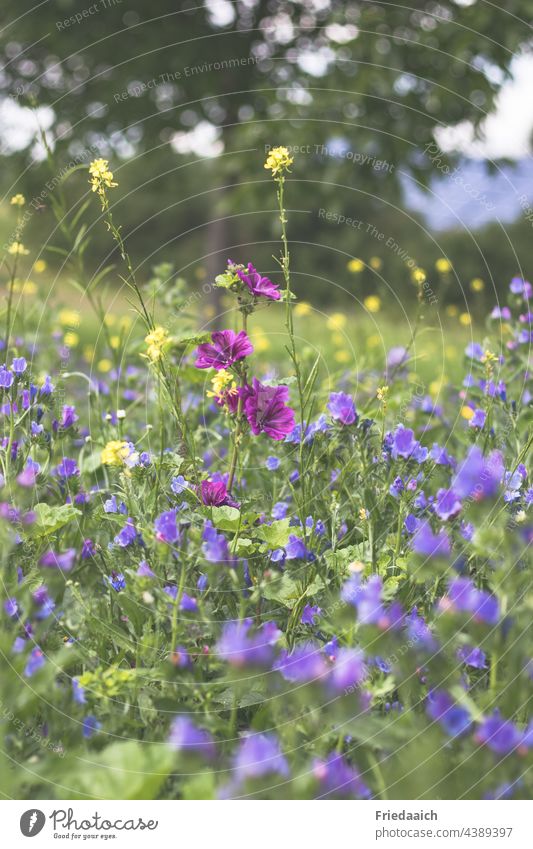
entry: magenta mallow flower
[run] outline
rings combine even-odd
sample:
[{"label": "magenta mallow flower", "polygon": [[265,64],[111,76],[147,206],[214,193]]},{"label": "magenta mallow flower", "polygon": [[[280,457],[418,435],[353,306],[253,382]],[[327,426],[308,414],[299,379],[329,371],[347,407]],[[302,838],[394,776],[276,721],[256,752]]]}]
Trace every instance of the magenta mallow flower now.
[{"label": "magenta mallow flower", "polygon": [[246,271],[238,270],[237,273],[242,282],[244,282],[252,294],[257,297],[261,296],[269,299],[276,300],[280,300],[280,293],[277,285],[273,283],[270,279],[261,275],[251,263],[249,263]]},{"label": "magenta mallow flower", "polygon": [[486,591],[477,589],[471,579],[464,577],[460,577],[450,581],[447,595],[439,599],[439,609],[443,611],[451,611],[471,614],[475,621],[482,622],[494,626],[499,620],[499,604],[497,598]]},{"label": "magenta mallow flower", "polygon": [[217,481],[203,480],[200,485],[200,496],[203,504],[207,506],[231,506],[236,508],[240,505],[233,500],[228,492],[224,481]]},{"label": "magenta mallow flower", "polygon": [[205,343],[200,345],[197,350],[197,358],[195,364],[196,368],[213,368],[217,370],[227,369],[237,361],[253,353],[253,347],[245,331],[241,331],[237,334],[232,330],[214,331],[211,337],[213,343]]},{"label": "magenta mallow flower", "polygon": [[341,392],[331,393],[327,407],[333,419],[340,422],[343,425],[350,425],[355,423],[358,418],[353,400],[350,395]]},{"label": "magenta mallow flower", "polygon": [[318,782],[320,790],[317,798],[344,798],[348,797],[366,799],[371,798],[371,791],[361,778],[357,770],[349,765],[343,755],[333,752],[326,759],[318,759],[313,762],[313,775]]},{"label": "magenta mallow flower", "polygon": [[209,732],[198,728],[188,717],[180,716],[174,719],[172,723],[168,740],[169,744],[172,748],[185,754],[192,753],[199,755],[208,760],[212,759],[215,754],[215,746],[213,738]]},{"label": "magenta mallow flower", "polygon": [[250,387],[245,401],[244,410],[252,431],[256,435],[264,432],[274,440],[282,440],[293,430],[295,423],[295,415],[293,409],[286,404],[289,397],[289,389],[285,386],[266,386],[254,377],[252,387]]},{"label": "magenta mallow flower", "polygon": [[252,665],[271,665],[274,655],[274,646],[281,634],[275,622],[271,621],[263,624],[259,629],[252,631],[252,618],[247,618],[241,621],[228,622],[224,627],[221,637],[216,646],[219,657],[235,667],[242,667]]}]

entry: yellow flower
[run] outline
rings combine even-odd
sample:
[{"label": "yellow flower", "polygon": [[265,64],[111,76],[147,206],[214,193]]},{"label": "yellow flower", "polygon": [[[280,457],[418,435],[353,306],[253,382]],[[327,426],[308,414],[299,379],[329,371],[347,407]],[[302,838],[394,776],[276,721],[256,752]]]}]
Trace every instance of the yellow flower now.
[{"label": "yellow flower", "polygon": [[436,270],[440,273],[448,273],[452,268],[452,264],[448,259],[444,258],[440,258],[436,261],[435,266]]},{"label": "yellow flower", "polygon": [[118,440],[114,440],[107,443],[101,454],[101,460],[102,464],[112,466],[120,466],[124,464],[125,460],[130,455],[130,449],[127,442]]},{"label": "yellow flower", "polygon": [[104,318],[104,322],[107,327],[109,327],[113,326],[116,322],[116,315],[115,315],[111,313],[107,313]]},{"label": "yellow flower", "polygon": [[74,309],[65,308],[60,310],[58,317],[60,324],[64,326],[71,326],[77,327],[80,322],[80,313]]},{"label": "yellow flower", "polygon": [[411,276],[414,283],[419,284],[425,282],[426,278],[426,272],[422,268],[418,267],[413,270]]},{"label": "yellow flower", "polygon": [[350,353],[345,350],[340,350],[335,352],[334,359],[338,362],[342,364],[346,363],[350,361]]},{"label": "yellow flower", "polygon": [[466,406],[462,406],[461,410],[460,411],[461,416],[468,421],[472,419],[474,415],[474,411],[470,407]]},{"label": "yellow flower", "polygon": [[479,292],[483,291],[485,285],[483,280],[480,278],[475,278],[471,280],[470,285],[471,290],[475,292]]},{"label": "yellow flower", "polygon": [[347,318],[345,314],[337,312],[330,315],[327,320],[327,328],[334,331],[338,331],[343,329],[347,323]]},{"label": "yellow flower", "polygon": [[273,176],[280,174],[285,170],[288,170],[294,161],[286,147],[281,146],[272,149],[269,153],[265,162],[264,168],[271,171]]},{"label": "yellow flower", "polygon": [[353,258],[348,262],[347,267],[350,272],[355,273],[359,273],[363,271],[365,267],[365,263],[361,259],[357,258]]},{"label": "yellow flower", "polygon": [[106,194],[106,189],[115,187],[119,184],[113,181],[113,174],[109,169],[109,164],[107,159],[96,159],[91,162],[89,169],[91,190],[99,194],[103,204]]},{"label": "yellow flower", "polygon": [[458,315],[458,309],[456,305],[455,304],[451,304],[446,307],[446,314],[451,317],[454,317]]},{"label": "yellow flower", "polygon": [[25,198],[21,193],[17,193],[11,198],[10,203],[12,205],[21,207],[25,205],[26,201],[25,202]]},{"label": "yellow flower", "polygon": [[163,347],[168,340],[168,331],[164,328],[160,326],[156,326],[145,338],[145,341],[148,347],[146,356],[153,362],[156,362],[161,356]]},{"label": "yellow flower", "polygon": [[362,522],[366,522],[368,518],[368,514],[367,510],[363,507],[361,507],[359,511],[359,517]]},{"label": "yellow flower", "polygon": [[377,397],[378,400],[382,402],[386,401],[389,390],[389,387],[386,385],[383,386],[378,388],[376,393]]},{"label": "yellow flower", "polygon": [[372,349],[379,345],[381,340],[379,335],[377,334],[372,334],[374,335],[369,336],[366,341],[366,346],[368,349]]},{"label": "yellow flower", "polygon": [[9,245],[8,250],[9,255],[27,255],[30,253],[21,242],[15,241]]},{"label": "yellow flower", "polygon": [[267,351],[270,347],[270,342],[264,332],[261,328],[257,328],[254,333],[249,336],[253,344],[256,353],[261,353]]},{"label": "yellow flower", "polygon": [[79,334],[70,331],[65,334],[64,339],[64,344],[68,347],[76,347],[79,342]]},{"label": "yellow flower", "polygon": [[464,326],[470,326],[472,322],[472,321],[471,317],[469,313],[461,313],[459,316],[459,322]]},{"label": "yellow flower", "polygon": [[39,259],[34,263],[33,268],[34,271],[39,274],[45,271],[47,267],[47,264],[45,260],[41,259]]},{"label": "yellow flower", "polygon": [[113,366],[112,361],[106,358],[102,358],[97,364],[97,368],[99,372],[105,373],[110,371]]},{"label": "yellow flower", "polygon": [[333,344],[339,347],[344,345],[346,340],[344,335],[338,331],[336,331],[332,333],[332,337],[331,337]]},{"label": "yellow flower", "polygon": [[380,311],[381,305],[381,300],[378,296],[374,295],[370,295],[365,298],[363,302],[367,310],[371,313],[376,313]]},{"label": "yellow flower", "polygon": [[116,335],[115,335],[110,338],[110,344],[111,348],[115,350],[119,348],[120,342],[120,337]]},{"label": "yellow flower", "polygon": [[29,280],[25,281],[16,280],[13,285],[13,289],[15,292],[19,292],[23,295],[31,295],[36,294],[37,290],[37,286],[34,282]]},{"label": "yellow flower", "polygon": [[429,389],[430,395],[434,397],[439,395],[442,390],[444,385],[447,383],[448,379],[446,375],[444,375],[438,380],[431,381],[429,385]]},{"label": "yellow flower", "polygon": [[310,315],[312,311],[311,305],[308,302],[302,301],[297,303],[294,307],[294,315],[297,317],[304,317]]},{"label": "yellow flower", "polygon": [[372,269],[377,270],[379,271],[382,267],[383,263],[380,257],[371,257],[369,261],[369,265],[370,265]]}]

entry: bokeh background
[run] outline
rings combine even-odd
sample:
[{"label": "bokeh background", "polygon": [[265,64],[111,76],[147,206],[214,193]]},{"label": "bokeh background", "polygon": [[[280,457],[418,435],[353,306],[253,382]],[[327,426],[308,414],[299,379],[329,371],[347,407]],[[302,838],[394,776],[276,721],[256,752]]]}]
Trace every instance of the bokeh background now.
[{"label": "bokeh background", "polygon": [[[274,198],[262,165],[268,145],[285,145],[295,152],[289,202],[292,263],[296,293],[321,310],[344,309],[355,301],[369,320],[379,312],[384,327],[415,301],[417,277],[424,273],[440,326],[447,322],[451,334],[478,320],[506,289],[511,275],[526,275],[533,230],[532,164],[529,155],[533,119],[531,35],[532,0],[511,0],[500,6],[480,0],[447,0],[410,3],[322,0],[177,2],[166,0],[45,0],[34,5],[2,0],[0,99],[1,188],[0,235],[7,244],[13,227],[8,198],[21,191],[28,200],[23,242],[47,247],[39,253],[40,283],[69,300],[61,256],[49,249],[62,243],[50,207],[52,191],[70,169],[80,166],[65,190],[76,198],[88,189],[85,166],[98,155],[109,159],[121,190],[114,194],[115,211],[140,275],[148,280],[154,267],[166,261],[193,291],[220,271],[229,255],[236,261],[252,260],[265,273],[276,273],[272,258],[278,234]],[[94,273],[116,258],[100,237],[89,244],[86,257]],[[54,153],[56,174],[51,173],[38,132],[44,131]],[[105,284],[114,295],[122,284],[112,273]],[[221,305],[204,303],[207,314],[219,315]]]}]

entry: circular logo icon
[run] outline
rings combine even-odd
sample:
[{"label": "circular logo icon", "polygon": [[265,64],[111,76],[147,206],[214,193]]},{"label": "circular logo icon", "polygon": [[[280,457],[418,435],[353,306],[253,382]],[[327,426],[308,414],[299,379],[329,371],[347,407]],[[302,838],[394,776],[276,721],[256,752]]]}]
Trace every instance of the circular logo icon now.
[{"label": "circular logo icon", "polygon": [[40,833],[44,826],[46,821],[45,813],[37,809],[30,809],[23,813],[20,819],[20,829],[23,835],[27,837],[32,837]]}]

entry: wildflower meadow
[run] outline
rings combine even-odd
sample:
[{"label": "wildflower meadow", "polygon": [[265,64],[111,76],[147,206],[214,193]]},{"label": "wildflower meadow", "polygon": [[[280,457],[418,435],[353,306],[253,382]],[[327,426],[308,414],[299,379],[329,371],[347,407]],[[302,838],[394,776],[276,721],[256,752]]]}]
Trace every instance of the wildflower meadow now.
[{"label": "wildflower meadow", "polygon": [[[49,197],[57,225],[53,251],[70,294],[51,305],[36,282],[46,263],[23,221],[28,208],[23,194],[13,195],[9,207],[14,235],[5,254],[0,379],[1,664],[2,794],[14,799],[528,799],[533,791],[533,647],[530,543],[533,535],[530,457],[532,412],[530,283],[517,276],[459,352],[453,380],[430,374],[420,385],[417,354],[430,300],[423,270],[414,274],[415,303],[410,340],[369,351],[355,315],[314,313],[312,304],[295,296],[292,283],[290,195],[295,156],[285,147],[274,147],[255,163],[266,205],[272,203],[280,243],[267,273],[243,246],[202,287],[176,276],[170,264],[159,264],[151,277],[137,273],[115,207],[122,185],[104,158],[71,168]],[[89,275],[85,252],[95,241],[113,251],[113,267]],[[317,342],[332,333],[348,341],[356,361],[323,353]],[[119,278],[123,296],[114,312],[100,295],[100,284],[110,272]],[[197,308],[213,291],[222,305],[216,330]],[[271,330],[255,332],[257,318]],[[86,225],[96,207],[97,227]],[[366,310],[378,312],[376,296]]]}]

